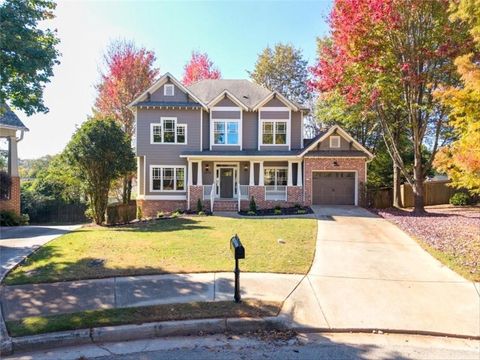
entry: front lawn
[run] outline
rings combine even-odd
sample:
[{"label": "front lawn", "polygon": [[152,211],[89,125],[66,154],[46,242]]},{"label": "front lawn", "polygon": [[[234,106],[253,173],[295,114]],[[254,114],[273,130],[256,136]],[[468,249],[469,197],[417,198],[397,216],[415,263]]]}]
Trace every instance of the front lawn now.
[{"label": "front lawn", "polygon": [[238,304],[232,301],[210,302],[199,302],[179,304],[169,304],[141,307],[95,310],[59,315],[29,317],[14,321],[7,321],[6,324],[10,335],[14,337],[32,335],[43,333],[91,328],[96,327],[129,324],[140,324],[150,322],[192,319],[218,318],[259,317],[278,316],[282,303],[276,302],[266,302],[250,300],[245,300]]},{"label": "front lawn", "polygon": [[238,234],[246,250],[246,259],[240,261],[241,271],[260,272],[293,273],[303,274],[308,271],[314,256],[317,227],[317,221],[313,219],[238,219],[214,216],[202,217],[186,217],[164,220],[158,220],[132,225],[106,228],[94,226],[87,226],[53,240],[33,254],[21,265],[8,274],[5,284],[37,283],[118,276],[172,273],[232,271],[234,264],[229,247],[229,241],[232,235]]},{"label": "front lawn", "polygon": [[375,210],[377,214],[393,222],[418,241],[423,248],[443,263],[466,278],[475,281],[480,281],[480,207],[476,206],[470,207],[437,206],[427,208],[427,214],[423,216],[414,216],[410,210],[390,209]]}]

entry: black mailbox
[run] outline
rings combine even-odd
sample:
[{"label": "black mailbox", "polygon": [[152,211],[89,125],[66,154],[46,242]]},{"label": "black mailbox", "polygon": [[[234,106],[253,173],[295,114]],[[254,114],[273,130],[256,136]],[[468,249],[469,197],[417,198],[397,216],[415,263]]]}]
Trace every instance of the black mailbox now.
[{"label": "black mailbox", "polygon": [[230,248],[235,259],[244,259],[245,257],[245,250],[240,240],[236,234],[235,236],[231,238],[230,244]]}]

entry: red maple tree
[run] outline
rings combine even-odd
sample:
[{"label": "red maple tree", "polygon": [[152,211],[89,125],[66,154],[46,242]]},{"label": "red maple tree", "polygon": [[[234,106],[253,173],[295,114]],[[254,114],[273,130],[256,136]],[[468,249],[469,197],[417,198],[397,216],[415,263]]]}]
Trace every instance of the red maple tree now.
[{"label": "red maple tree", "polygon": [[184,70],[184,74],[181,82],[185,85],[189,85],[200,80],[207,79],[217,79],[221,78],[221,72],[214,65],[213,61],[209,59],[207,53],[202,53],[193,51],[189,62],[185,65]]}]

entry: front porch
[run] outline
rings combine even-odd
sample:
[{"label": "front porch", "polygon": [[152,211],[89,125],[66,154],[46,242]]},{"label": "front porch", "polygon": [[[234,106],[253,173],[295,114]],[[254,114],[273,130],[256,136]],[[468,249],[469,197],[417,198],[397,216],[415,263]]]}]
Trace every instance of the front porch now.
[{"label": "front porch", "polygon": [[188,160],[188,187],[188,203],[190,209],[195,209],[199,198],[206,208],[212,210],[224,210],[237,211],[248,208],[249,201],[253,197],[259,209],[280,206],[290,206],[303,203],[303,169],[301,161],[286,160],[238,161]]}]

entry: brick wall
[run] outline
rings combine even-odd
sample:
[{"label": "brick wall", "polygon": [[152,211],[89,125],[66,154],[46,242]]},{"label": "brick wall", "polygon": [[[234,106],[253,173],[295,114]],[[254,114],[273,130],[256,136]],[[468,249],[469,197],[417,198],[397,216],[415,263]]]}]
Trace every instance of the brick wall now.
[{"label": "brick wall", "polygon": [[[265,200],[265,188],[261,186],[249,186],[249,198],[254,197],[256,204],[258,209],[269,209],[274,208],[278,206],[283,207],[291,207],[297,204],[303,204],[303,192],[302,187],[292,186],[287,188],[287,201],[281,200]],[[249,206],[249,201],[241,201],[241,208],[246,210]]]},{"label": "brick wall", "polygon": [[189,186],[190,196],[190,204],[189,208],[192,210],[196,211],[197,209],[197,202],[199,198],[201,201],[205,208],[205,205],[203,199],[203,186],[194,185],[190,185],[192,186]]},{"label": "brick wall", "polygon": [[288,203],[293,204],[303,204],[303,187],[299,186],[287,186],[287,199]]},{"label": "brick wall", "polygon": [[[356,170],[358,177],[358,198],[359,200],[358,205],[365,206],[365,158],[304,158],[305,176],[305,205],[312,205],[312,172],[316,170],[334,171],[351,170]],[[334,162],[336,162],[338,166],[334,166]]]},{"label": "brick wall", "polygon": [[137,206],[141,207],[143,216],[146,217],[157,217],[157,212],[161,211],[168,212],[172,212],[178,209],[186,210],[187,205],[187,201],[181,200],[137,200]]},{"label": "brick wall", "polygon": [[13,177],[11,178],[12,182],[10,193],[10,199],[6,200],[0,200],[0,210],[9,210],[13,211],[18,215],[20,215],[20,178],[18,177]]}]

